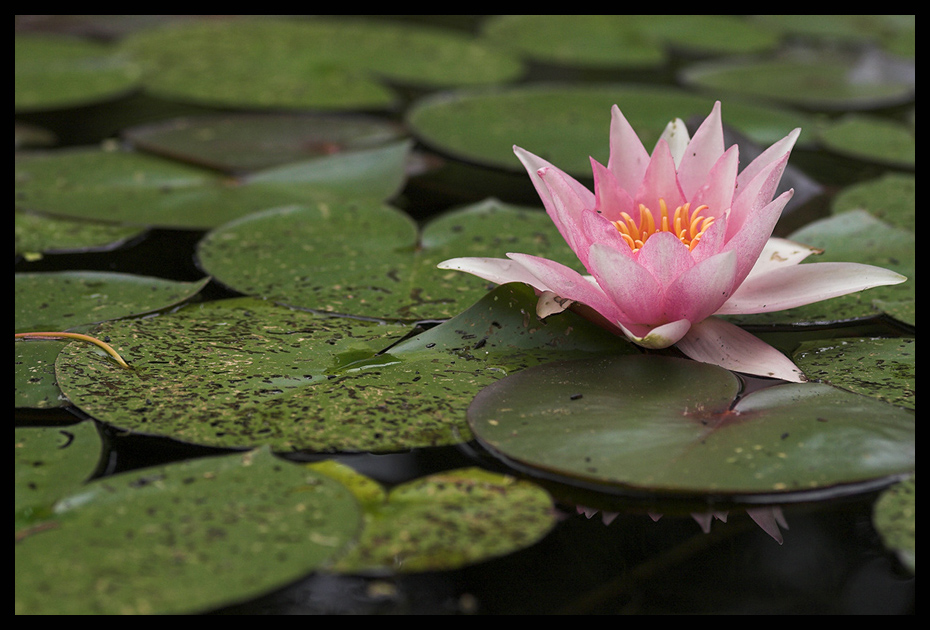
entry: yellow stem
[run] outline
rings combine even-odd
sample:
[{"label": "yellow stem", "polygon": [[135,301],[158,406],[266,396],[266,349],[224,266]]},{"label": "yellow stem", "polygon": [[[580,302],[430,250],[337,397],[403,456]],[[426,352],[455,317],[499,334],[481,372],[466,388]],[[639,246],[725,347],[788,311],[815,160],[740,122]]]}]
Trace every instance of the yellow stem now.
[{"label": "yellow stem", "polygon": [[126,361],[108,344],[103,341],[91,336],[77,333],[61,332],[25,332],[23,333],[15,333],[15,338],[30,339],[28,338],[72,339],[84,341],[94,344],[101,348],[117,361],[123,368],[129,369],[130,367]]}]

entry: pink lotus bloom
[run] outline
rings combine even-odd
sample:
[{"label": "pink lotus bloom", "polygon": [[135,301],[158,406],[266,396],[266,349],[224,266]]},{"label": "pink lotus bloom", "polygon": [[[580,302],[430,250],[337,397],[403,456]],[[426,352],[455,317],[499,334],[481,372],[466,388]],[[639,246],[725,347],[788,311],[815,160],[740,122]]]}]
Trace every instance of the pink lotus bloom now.
[{"label": "pink lotus bloom", "polygon": [[525,282],[541,294],[536,313],[543,318],[576,303],[601,323],[646,348],[659,349],[675,345],[688,357],[737,371],[801,382],[805,375],[781,353],[740,328],[712,315],[761,313],[795,307],[881,285],[901,283],[906,278],[883,268],[853,263],[798,264],[816,249],[770,236],[793,190],[773,198],[800,129],[772,145],[739,173],[737,145],[725,150],[719,101],[691,139],[681,119],[670,122],[650,156],[617,106],[612,107],[609,162],[607,168],[592,159],[595,193],[556,167],[518,146],[513,149],[526,168],[551,219],[590,275],[583,275],[562,264],[526,253],[508,253],[506,258],[458,258],[445,261],[438,267],[464,271],[496,283]]}]

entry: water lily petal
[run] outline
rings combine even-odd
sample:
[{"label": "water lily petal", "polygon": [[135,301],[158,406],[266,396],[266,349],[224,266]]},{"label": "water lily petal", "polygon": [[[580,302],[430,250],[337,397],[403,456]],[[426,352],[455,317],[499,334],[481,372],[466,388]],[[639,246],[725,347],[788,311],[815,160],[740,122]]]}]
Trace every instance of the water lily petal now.
[{"label": "water lily petal", "polygon": [[553,167],[547,167],[539,170],[538,175],[547,188],[551,196],[551,206],[547,207],[550,216],[562,236],[584,265],[587,267],[587,252],[590,245],[583,228],[582,214],[593,206],[586,206],[585,201],[576,194],[572,185],[569,180],[574,181],[571,177]]},{"label": "water lily petal", "polygon": [[[652,328],[634,327],[628,328],[622,324],[617,324],[629,340],[640,346],[651,349],[662,349],[667,348],[677,343],[686,336],[692,325],[688,320],[683,319]],[[644,329],[638,333],[630,328]]]},{"label": "water lily petal", "polygon": [[622,211],[633,217],[634,221],[639,221],[639,210],[634,204],[631,195],[621,187],[615,176],[610,170],[591,158],[590,160],[593,172],[596,203],[594,210],[610,221],[620,220]]},{"label": "water lily petal", "polygon": [[737,184],[738,190],[744,190],[748,184],[773,162],[782,161],[786,161],[801,132],[801,128],[796,128],[785,137],[769,147],[758,156],[748,165],[743,170],[738,177]]},{"label": "water lily petal", "polygon": [[695,264],[688,247],[674,234],[670,232],[659,232],[650,237],[639,251],[637,262],[651,273],[661,286],[667,287]]},{"label": "water lily petal", "polygon": [[[780,159],[770,163],[765,167],[752,179],[744,184],[737,184],[737,191],[731,205],[731,215],[728,230],[728,238],[732,238],[745,225],[754,223],[758,212],[771,201],[777,189],[789,156],[785,154]],[[737,178],[738,183],[742,176]]]},{"label": "water lily petal", "polygon": [[650,161],[650,157],[638,136],[618,107],[614,105],[611,109],[610,140],[610,152],[608,164],[608,168],[614,175],[620,186],[632,196],[636,193]]},{"label": "water lily petal", "polygon": [[663,199],[668,207],[673,209],[685,203],[686,199],[678,183],[677,175],[673,159],[668,145],[665,141],[660,139],[653,154],[645,173],[641,184],[634,197],[634,204],[643,204],[653,212],[654,216],[658,214],[659,204],[659,198]]},{"label": "water lily petal", "polygon": [[634,257],[633,251],[621,236],[615,225],[608,220],[602,215],[595,212],[585,212],[582,216],[582,228],[589,243],[601,243],[629,257]]},{"label": "water lily petal", "polygon": [[766,243],[756,262],[744,282],[756,276],[763,274],[780,267],[797,265],[812,254],[820,254],[823,250],[798,243],[783,238],[771,237]]},{"label": "water lily petal", "polygon": [[[689,199],[705,184],[712,169],[724,153],[725,148],[721,116],[721,105],[718,100],[714,105],[711,112],[698,128],[690,142],[684,155],[678,164],[678,178],[685,195]],[[725,206],[718,208],[721,212],[730,206],[728,202]],[[730,185],[732,195],[733,181]]]},{"label": "water lily petal", "polygon": [[531,255],[516,253],[507,253],[508,257],[522,266],[550,291],[561,297],[585,304],[598,311],[611,322],[624,317],[618,305],[614,304],[597,284],[590,281],[581,274],[570,268],[557,262]]},{"label": "water lily petal", "polygon": [[765,273],[746,279],[717,313],[722,314],[745,314],[777,311],[804,305],[878,286],[898,284],[905,281],[906,277],[890,270],[874,266],[856,263],[825,262],[780,267]]},{"label": "water lily petal", "polygon": [[[784,193],[756,212],[753,220],[745,224],[742,229],[726,242],[723,251],[734,251],[737,255],[737,267],[736,280],[737,284],[743,282],[758,260],[785,206],[793,195],[793,189]],[[732,232],[728,222],[727,231]],[[732,212],[728,219],[732,220]]]},{"label": "water lily petal", "polygon": [[[547,187],[537,173],[542,169],[547,168],[562,172],[562,171],[545,160],[519,147],[513,146],[514,153],[524,166],[546,210],[552,215],[553,200]],[[582,200],[585,207],[593,208],[595,204],[594,194],[584,186],[563,172],[567,182],[571,187],[576,196]]]},{"label": "water lily petal", "polygon": [[438,264],[437,268],[461,271],[468,273],[497,284],[505,284],[511,282],[523,282],[540,291],[548,291],[549,287],[516,261],[508,259],[477,257],[463,257],[446,260]]},{"label": "water lily petal", "polygon": [[682,339],[676,343],[676,347],[689,357],[695,360],[720,366],[730,370],[761,376],[777,378],[793,382],[806,382],[806,378],[801,370],[782,353],[745,330],[716,317],[710,317],[700,322],[696,322]]},{"label": "water lily petal", "polygon": [[690,139],[686,125],[681,119],[677,118],[669,122],[660,137],[659,141],[665,141],[668,146],[677,171],[690,142]]},{"label": "water lily petal", "polygon": [[664,316],[671,320],[683,318],[693,322],[698,321],[710,316],[724,304],[733,291],[734,282],[737,266],[735,253],[728,251],[709,258],[695,265],[679,276],[674,282],[669,285],[665,295],[665,307]]},{"label": "water lily petal", "polygon": [[702,182],[693,194],[689,194],[683,182],[681,187],[689,197],[691,210],[695,211],[699,206],[704,205],[709,206],[705,216],[720,216],[730,209],[734,194],[739,162],[739,153],[737,145],[733,145],[714,163]]},{"label": "water lily petal", "polygon": [[600,243],[596,243],[591,246],[589,253],[590,270],[601,288],[622,311],[625,315],[621,323],[628,327],[632,324],[651,327],[661,322],[664,299],[664,288],[648,270],[633,259],[622,254],[616,250]]}]

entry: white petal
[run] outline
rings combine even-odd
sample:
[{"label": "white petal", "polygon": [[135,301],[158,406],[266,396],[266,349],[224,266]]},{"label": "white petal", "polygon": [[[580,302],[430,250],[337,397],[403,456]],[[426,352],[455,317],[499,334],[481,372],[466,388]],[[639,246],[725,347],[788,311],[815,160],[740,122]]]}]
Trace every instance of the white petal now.
[{"label": "white petal", "polygon": [[768,239],[759,257],[745,280],[764,274],[777,268],[797,265],[812,254],[821,254],[823,250],[781,238],[773,237]]},{"label": "white petal", "polygon": [[898,284],[905,281],[906,277],[884,268],[856,263],[825,262],[781,267],[745,280],[724,305],[718,310],[716,314],[745,314],[777,311],[804,305],[878,286]]},{"label": "white petal", "polygon": [[681,119],[677,118],[668,123],[660,138],[667,142],[673,158],[676,169],[680,164],[690,141],[689,133],[685,124]]},{"label": "white petal", "polygon": [[617,321],[617,324],[629,339],[642,347],[653,349],[661,349],[669,347],[683,338],[689,330],[691,324],[687,319],[683,319],[656,327],[639,337]]},{"label": "white petal", "polygon": [[548,291],[549,287],[517,262],[510,259],[487,258],[477,257],[465,257],[451,259],[438,263],[437,268],[448,269],[466,272],[494,283],[501,284],[512,282],[523,282],[541,291]]},{"label": "white petal", "polygon": [[562,298],[551,291],[543,291],[539,297],[536,309],[537,316],[542,319],[554,314],[560,313],[570,307],[574,302],[573,300]]},{"label": "white petal", "polygon": [[784,355],[758,338],[735,325],[718,318],[710,317],[693,325],[686,335],[675,346],[689,357],[695,360],[720,366],[730,370],[761,376],[777,378],[793,382],[807,382],[803,372]]}]

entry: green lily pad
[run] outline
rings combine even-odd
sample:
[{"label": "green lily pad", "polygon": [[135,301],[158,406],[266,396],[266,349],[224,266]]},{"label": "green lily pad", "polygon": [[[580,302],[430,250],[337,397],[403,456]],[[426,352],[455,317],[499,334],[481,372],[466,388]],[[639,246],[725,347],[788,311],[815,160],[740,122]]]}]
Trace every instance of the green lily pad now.
[{"label": "green lily pad", "polygon": [[916,176],[898,173],[888,173],[880,177],[844,188],[837,194],[832,203],[832,212],[839,213],[855,210],[864,210],[876,218],[893,226],[914,231],[916,224]]},{"label": "green lily pad", "polygon": [[137,149],[230,173],[248,172],[352,150],[369,149],[397,141],[404,135],[399,125],[371,118],[339,116],[317,116],[277,113],[273,114],[228,114],[220,116],[203,116],[182,118],[128,129],[123,134]]},{"label": "green lily pad", "polygon": [[377,109],[395,105],[396,97],[384,80],[416,85],[445,86],[495,83],[513,79],[523,71],[519,61],[507,54],[476,41],[462,33],[423,26],[404,25],[382,20],[322,18],[240,19],[203,21],[143,31],[126,39],[123,47],[147,69],[143,81],[146,90],[161,97],[227,107],[262,109]]},{"label": "green lily pad", "polygon": [[818,134],[825,148],[836,153],[864,160],[893,166],[914,168],[916,160],[916,140],[910,128],[897,122],[858,114],[845,116],[821,129]]},{"label": "green lily pad", "polygon": [[465,256],[503,257],[508,252],[531,252],[578,268],[579,263],[544,212],[507,205],[492,199],[439,216],[426,225],[418,239],[416,224],[407,214],[377,203],[320,204],[274,209],[231,222],[212,231],[199,243],[197,254],[201,267],[224,284],[240,292],[294,307],[337,313],[407,321],[453,317],[487,292],[487,282],[469,275],[435,268],[444,259]]},{"label": "green lily pad", "polygon": [[665,62],[666,54],[660,41],[643,35],[641,21],[638,16],[620,15],[501,15],[489,17],[482,26],[482,35],[488,42],[532,60],[567,65],[610,68],[655,67]]},{"label": "green lily pad", "polygon": [[667,60],[667,49],[704,54],[741,53],[758,52],[772,48],[779,41],[776,34],[742,18],[724,15],[506,15],[490,17],[482,27],[482,34],[489,41],[534,60],[572,66],[607,68],[638,68],[659,66]]},{"label": "green lily pad", "polygon": [[16,210],[14,217],[14,254],[29,260],[36,260],[49,253],[72,253],[98,251],[108,251],[116,249],[145,232],[146,228],[55,218],[33,213]]},{"label": "green lily pad", "polygon": [[15,548],[16,583],[15,610],[17,614],[175,614],[205,611],[255,597],[288,584],[321,567],[357,536],[361,521],[359,506],[347,488],[330,478],[273,456],[267,449],[239,454],[199,459],[125,473],[92,482],[56,505],[56,526],[24,538]]},{"label": "green lily pad", "polygon": [[27,342],[15,341],[14,374],[14,390],[15,408],[53,408],[63,406],[67,403],[62,398],[55,374],[55,359],[67,341],[31,339]]},{"label": "green lily pad", "polygon": [[81,325],[152,312],[175,305],[196,295],[210,281],[209,277],[193,282],[181,282],[121,273],[88,271],[65,271],[59,272],[15,273],[15,332],[40,331],[62,331]]},{"label": "green lily pad", "polygon": [[29,34],[15,34],[15,74],[14,107],[17,112],[43,110],[78,106],[113,98],[127,93],[137,87],[140,76],[140,67],[114,47],[97,42],[62,36]]},{"label": "green lily pad", "polygon": [[[823,262],[853,262],[878,266],[895,271],[907,277],[908,281],[896,285],[882,286],[786,310],[759,314],[727,316],[729,320],[743,324],[819,324],[870,318],[901,311],[905,303],[914,304],[915,248],[915,235],[913,231],[891,226],[873,217],[864,210],[853,210],[811,223],[788,236],[789,240],[825,250],[822,254],[809,257],[803,264]],[[887,312],[882,309],[884,304],[894,304],[894,309]]]},{"label": "green lily pad", "polygon": [[555,524],[556,518],[551,499],[546,491],[534,483],[476,468],[466,468],[440,472],[396,486],[388,491],[372,480],[341,464],[327,461],[310,465],[314,470],[332,476],[352,489],[363,508],[365,523],[358,543],[326,570],[340,573],[363,574],[400,573],[449,570],[508,554],[532,545],[545,536]]},{"label": "green lily pad", "polygon": [[710,93],[760,98],[816,110],[842,110],[849,111],[881,108],[905,103],[914,97],[914,79],[903,77],[892,62],[885,62],[875,54],[867,54],[860,58],[827,55],[807,56],[801,54],[782,58],[755,60],[730,59],[693,65],[682,71],[679,76],[686,84]]},{"label": "green lily pad", "polygon": [[913,475],[910,479],[891,486],[882,493],[873,508],[873,522],[886,547],[894,552],[905,567],[913,574],[916,570],[916,479]]},{"label": "green lily pad", "polygon": [[633,351],[630,344],[567,312],[545,324],[536,320],[534,293],[524,285],[505,285],[446,323],[398,343],[411,327],[295,311],[260,300],[244,298],[188,306],[174,313],[134,321],[120,320],[101,325],[94,334],[106,336],[134,369],[123,369],[107,358],[69,344],[62,352],[55,367],[60,388],[73,404],[95,418],[121,428],[204,445],[239,448],[268,444],[281,451],[395,451],[418,447],[454,444],[471,439],[465,420],[465,407],[482,387],[511,372],[555,358],[572,358],[599,353]]},{"label": "green lily pad", "polygon": [[468,409],[469,424],[482,445],[526,472],[628,492],[731,495],[773,494],[783,497],[790,492],[822,489],[905,473],[915,468],[915,426],[913,414],[891,405],[819,384],[784,384],[756,391],[733,402],[741,387],[735,375],[719,367],[675,358],[645,355],[550,363],[520,372],[483,389]]},{"label": "green lily pad", "polygon": [[[883,46],[888,50],[904,56],[908,54],[913,58],[914,40],[916,27],[914,15],[815,15],[797,14],[795,15],[754,15],[750,19],[766,30],[780,32],[784,37],[812,40],[822,44],[839,44],[849,46]],[[903,44],[909,38],[910,46]]]},{"label": "green lily pad", "polygon": [[55,501],[72,492],[95,472],[100,463],[103,444],[94,422],[87,421],[63,427],[15,427],[14,500],[15,527],[18,535],[28,535],[28,528],[52,517],[52,506]]},{"label": "green lily pad", "polygon": [[916,340],[905,338],[875,339],[864,338],[803,342],[794,354],[794,361],[810,379],[828,383],[859,394],[871,396],[884,401],[912,409],[916,408]]},{"label": "green lily pad", "polygon": [[[676,118],[707,117],[715,100],[672,89],[621,84],[584,86],[542,84],[497,90],[478,90],[443,93],[421,99],[408,111],[406,119],[412,131],[422,142],[438,151],[462,160],[515,172],[522,172],[522,166],[512,153],[515,144],[544,158],[576,177],[591,180],[590,156],[606,165],[609,147],[610,109],[616,103],[650,151],[670,120]],[[810,125],[802,114],[730,100],[724,106],[724,122],[759,144],[767,146],[782,138],[795,128],[809,129]],[[802,133],[801,143],[807,142],[808,133]]]},{"label": "green lily pad", "polygon": [[371,198],[380,200],[394,196],[405,179],[404,167],[410,143],[402,141],[379,147],[297,162],[259,171],[236,181],[205,170],[144,154],[83,148],[16,157],[16,202],[18,207],[68,217],[183,229],[210,228],[256,211],[278,206],[315,200]]}]

